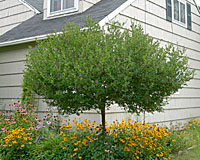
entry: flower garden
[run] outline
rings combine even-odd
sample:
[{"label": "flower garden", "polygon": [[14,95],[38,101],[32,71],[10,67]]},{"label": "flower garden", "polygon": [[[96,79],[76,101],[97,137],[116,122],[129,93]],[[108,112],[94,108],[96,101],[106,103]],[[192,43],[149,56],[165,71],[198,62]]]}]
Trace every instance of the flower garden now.
[{"label": "flower garden", "polygon": [[182,129],[185,131],[176,131],[175,129],[171,130],[146,123],[144,125],[143,123],[130,120],[121,122],[115,121],[110,125],[106,124],[106,135],[102,134],[101,126],[94,121],[92,122],[87,120],[75,119],[71,121],[62,121],[63,126],[59,126],[60,123],[56,117],[49,113],[41,120],[37,118],[36,107],[30,104],[31,105],[22,106],[20,102],[10,106],[10,111],[0,114],[0,155],[1,159],[9,160],[20,159],[32,159],[36,160],[43,159],[53,159],[57,160],[64,159],[68,160],[77,159],[89,160],[90,159],[107,160],[124,159],[141,159],[145,160],[156,159],[173,159],[173,154],[186,147],[193,144],[185,144],[189,141],[182,136],[186,134],[185,130],[191,130],[200,129],[198,120],[189,123]]}]

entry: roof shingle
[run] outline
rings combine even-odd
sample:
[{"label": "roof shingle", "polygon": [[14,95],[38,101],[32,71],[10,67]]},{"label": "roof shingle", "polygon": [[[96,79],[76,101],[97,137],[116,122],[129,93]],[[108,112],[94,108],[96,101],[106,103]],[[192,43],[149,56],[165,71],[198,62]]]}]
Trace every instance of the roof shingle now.
[{"label": "roof shingle", "polygon": [[25,0],[25,1],[38,10],[38,11],[43,12],[43,0]]},{"label": "roof shingle", "polygon": [[22,39],[32,37],[48,34],[52,33],[56,30],[57,32],[61,31],[63,27],[65,27],[66,23],[68,22],[72,22],[82,27],[85,23],[85,19],[90,15],[95,22],[99,22],[113,11],[123,4],[123,3],[127,1],[128,0],[102,0],[96,4],[92,7],[85,11],[85,12],[72,15],[53,19],[45,20],[43,20],[43,14],[38,14],[19,25],[11,30],[0,36],[0,43]]}]

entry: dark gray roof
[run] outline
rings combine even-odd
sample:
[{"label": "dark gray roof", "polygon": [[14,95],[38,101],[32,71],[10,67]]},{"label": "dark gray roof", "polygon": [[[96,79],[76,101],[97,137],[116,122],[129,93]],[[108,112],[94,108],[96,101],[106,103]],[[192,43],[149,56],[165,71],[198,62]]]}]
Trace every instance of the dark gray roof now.
[{"label": "dark gray roof", "polygon": [[25,1],[38,10],[38,11],[43,12],[43,0],[25,0]]},{"label": "dark gray roof", "polygon": [[31,37],[52,33],[56,30],[58,33],[66,24],[66,22],[73,22],[77,25],[83,26],[85,24],[84,21],[87,17],[87,16],[91,15],[92,19],[96,22],[98,22],[104,18],[121,5],[128,0],[102,0],[96,4],[92,7],[82,13],[72,15],[59,18],[51,19],[47,20],[43,20],[43,14],[40,14],[36,15],[28,20],[19,25],[13,29],[0,36],[0,43],[10,41],[26,38]]}]

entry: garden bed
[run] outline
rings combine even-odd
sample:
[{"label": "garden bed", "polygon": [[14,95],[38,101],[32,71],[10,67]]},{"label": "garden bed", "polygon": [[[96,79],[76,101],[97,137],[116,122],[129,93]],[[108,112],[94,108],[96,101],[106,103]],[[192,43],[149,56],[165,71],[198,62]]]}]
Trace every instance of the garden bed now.
[{"label": "garden bed", "polygon": [[82,159],[87,160],[91,159],[106,160],[141,159],[145,160],[154,159],[169,159],[174,158],[179,151],[197,144],[200,136],[199,132],[200,128],[199,121],[193,121],[186,125],[184,127],[182,131],[169,130],[169,129],[146,123],[145,124],[131,120],[118,122],[119,121],[115,121],[110,125],[106,125],[106,133],[102,134],[101,125],[87,120],[75,119],[71,121],[62,121],[63,124],[60,128],[58,119],[50,114],[44,115],[43,119],[39,120],[36,116],[36,108],[32,105],[22,106],[20,102],[18,102],[11,106],[11,110],[0,115],[0,127],[1,131],[0,152],[0,157],[3,159],[27,159],[31,160],[48,159],[70,159]]}]

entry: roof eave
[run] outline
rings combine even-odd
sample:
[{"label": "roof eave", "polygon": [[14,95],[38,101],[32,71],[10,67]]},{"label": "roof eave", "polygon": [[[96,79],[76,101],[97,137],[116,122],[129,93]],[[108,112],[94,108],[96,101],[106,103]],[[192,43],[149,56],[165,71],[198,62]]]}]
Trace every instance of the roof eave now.
[{"label": "roof eave", "polygon": [[[35,42],[33,41],[47,39],[47,37],[53,34],[54,34],[56,33],[52,33],[50,34],[41,35],[37,36],[31,37],[19,39],[18,40],[8,41],[0,43],[0,47],[4,47],[14,45],[26,43],[31,42]],[[104,18],[99,22],[99,24],[102,28],[105,25],[118,14],[131,4],[135,1],[137,0],[128,0],[120,6]],[[62,34],[62,32],[58,32],[55,34]]]},{"label": "roof eave", "polygon": [[31,42],[33,42],[37,40],[42,40],[47,38],[48,36],[48,34],[44,35],[42,35],[38,36],[25,38],[11,41],[7,41],[7,42],[0,43],[0,47],[4,47],[14,45],[26,43]]}]

